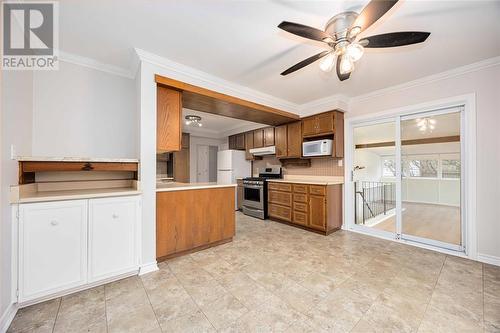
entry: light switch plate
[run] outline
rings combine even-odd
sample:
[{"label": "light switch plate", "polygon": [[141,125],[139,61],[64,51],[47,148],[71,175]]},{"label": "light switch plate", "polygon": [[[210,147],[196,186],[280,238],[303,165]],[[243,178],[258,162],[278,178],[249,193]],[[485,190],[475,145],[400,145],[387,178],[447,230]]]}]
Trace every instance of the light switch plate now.
[{"label": "light switch plate", "polygon": [[343,159],[339,159],[338,162],[338,166],[341,167],[342,167],[343,163]]},{"label": "light switch plate", "polygon": [[12,143],[10,149],[10,156],[11,160],[15,160],[16,158],[16,152],[15,147]]}]

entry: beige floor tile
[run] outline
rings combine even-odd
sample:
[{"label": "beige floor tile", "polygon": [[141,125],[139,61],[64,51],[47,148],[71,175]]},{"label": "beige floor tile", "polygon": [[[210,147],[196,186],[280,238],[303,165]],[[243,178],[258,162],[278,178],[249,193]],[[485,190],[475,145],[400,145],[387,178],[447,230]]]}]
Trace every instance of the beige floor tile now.
[{"label": "beige floor tile", "polygon": [[224,328],[233,324],[242,316],[249,311],[238,299],[233,296],[229,294],[225,294],[225,295],[208,304],[202,305],[200,308],[207,318],[216,329],[220,329]]},{"label": "beige floor tile", "polygon": [[60,298],[48,301],[18,310],[18,311],[7,332],[48,332],[52,332],[60,304]]},{"label": "beige floor tile", "polygon": [[195,333],[216,332],[215,328],[211,324],[205,316],[201,311],[197,311],[197,312],[179,317],[161,323],[162,332],[183,333]]},{"label": "beige floor tile", "polygon": [[[209,304],[225,294],[229,294],[227,290],[221,286],[219,282],[215,280],[209,280],[207,281],[202,281],[196,282],[192,281],[188,284],[184,284],[184,288],[197,304],[200,306],[207,304]],[[185,283],[182,280],[181,283]]]},{"label": "beige floor tile", "polygon": [[426,311],[418,330],[419,333],[438,333],[461,332],[473,333],[478,332],[483,332],[483,324],[478,322],[453,315],[436,308],[429,306]]},{"label": "beige floor tile", "polygon": [[138,306],[124,310],[126,311],[115,313],[111,316],[108,315],[108,332],[112,333],[113,332],[121,333],[128,332],[142,332],[146,333],[155,332],[161,332],[161,330],[153,310],[149,304],[146,305]]}]

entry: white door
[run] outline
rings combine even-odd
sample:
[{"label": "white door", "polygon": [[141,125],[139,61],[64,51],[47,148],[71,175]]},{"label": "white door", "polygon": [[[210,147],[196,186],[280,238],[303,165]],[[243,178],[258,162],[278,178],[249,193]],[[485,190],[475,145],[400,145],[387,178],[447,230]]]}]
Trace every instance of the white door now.
[{"label": "white door", "polygon": [[137,233],[139,217],[139,197],[120,197],[118,198],[111,198],[93,199],[89,200],[89,281],[92,282],[132,271],[138,269]]},{"label": "white door", "polygon": [[208,182],[209,180],[209,146],[207,145],[198,145],[197,148],[197,181],[200,182]]},{"label": "white door", "polygon": [[19,302],[31,300],[85,284],[87,279],[87,200],[75,200],[74,201],[22,204],[19,207]]}]

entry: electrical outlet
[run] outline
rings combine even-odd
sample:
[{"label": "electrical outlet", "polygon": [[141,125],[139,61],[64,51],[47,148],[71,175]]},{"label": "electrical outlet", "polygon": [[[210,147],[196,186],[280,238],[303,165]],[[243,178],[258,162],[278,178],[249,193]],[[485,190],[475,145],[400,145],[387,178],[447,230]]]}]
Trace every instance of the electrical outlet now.
[{"label": "electrical outlet", "polygon": [[338,162],[338,166],[341,167],[342,167],[343,163],[343,159],[339,159]]},{"label": "electrical outlet", "polygon": [[13,160],[17,159],[16,158],[16,150],[14,145],[12,144],[11,143],[10,152],[10,158]]}]

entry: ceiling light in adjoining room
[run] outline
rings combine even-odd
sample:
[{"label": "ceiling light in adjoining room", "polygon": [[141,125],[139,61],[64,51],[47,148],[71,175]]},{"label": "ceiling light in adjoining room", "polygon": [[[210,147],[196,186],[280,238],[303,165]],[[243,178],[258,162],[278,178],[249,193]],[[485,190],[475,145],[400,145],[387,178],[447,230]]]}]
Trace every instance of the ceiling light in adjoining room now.
[{"label": "ceiling light in adjoining room", "polygon": [[435,128],[436,122],[436,120],[432,118],[418,118],[415,120],[420,131],[424,132],[428,131],[432,132]]},{"label": "ceiling light in adjoining room", "polygon": [[203,119],[199,116],[193,115],[188,115],[186,116],[185,117],[185,124],[189,126],[202,127],[201,119]]}]

